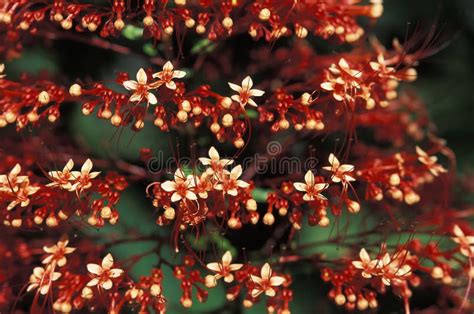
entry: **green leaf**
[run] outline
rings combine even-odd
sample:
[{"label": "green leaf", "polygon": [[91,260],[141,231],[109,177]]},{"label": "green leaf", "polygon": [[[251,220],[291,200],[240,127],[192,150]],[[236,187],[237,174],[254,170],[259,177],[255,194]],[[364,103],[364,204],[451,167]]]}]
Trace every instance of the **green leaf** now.
[{"label": "green leaf", "polygon": [[130,25],[126,25],[122,32],[122,35],[126,38],[130,40],[137,40],[142,38],[144,29],[133,25],[128,24]]},{"label": "green leaf", "polygon": [[151,56],[156,56],[158,53],[157,49],[155,47],[152,43],[147,43],[143,45],[143,52],[148,55]]},{"label": "green leaf", "polygon": [[252,197],[258,202],[266,202],[268,194],[269,193],[273,191],[270,189],[265,189],[256,187],[252,192]]}]

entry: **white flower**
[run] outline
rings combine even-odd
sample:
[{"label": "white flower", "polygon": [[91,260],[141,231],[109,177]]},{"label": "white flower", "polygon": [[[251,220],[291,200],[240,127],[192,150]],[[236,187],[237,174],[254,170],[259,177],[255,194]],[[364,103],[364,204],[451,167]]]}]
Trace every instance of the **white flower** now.
[{"label": "white flower", "polygon": [[174,70],[172,63],[168,61],[163,65],[163,70],[154,74],[153,73],[153,78],[159,78],[161,84],[165,84],[167,88],[174,90],[176,89],[176,85],[174,81],[172,80],[175,78],[183,78],[186,74],[186,72],[178,70]]},{"label": "white flower", "polygon": [[438,176],[440,173],[444,173],[448,171],[443,167],[441,165],[437,164],[437,157],[435,156],[430,156],[423,150],[420,147],[416,146],[416,151],[418,156],[418,160],[423,164],[426,165],[429,170],[434,176]]},{"label": "white flower", "polygon": [[114,261],[112,256],[109,252],[103,259],[101,265],[96,264],[92,263],[87,264],[87,268],[90,274],[94,275],[92,279],[86,285],[90,287],[93,286],[99,286],[106,290],[112,288],[113,284],[112,278],[116,278],[122,275],[123,270],[118,268],[113,268]]},{"label": "white flower", "polygon": [[136,75],[137,81],[133,80],[128,80],[123,82],[123,86],[128,90],[134,91],[129,100],[132,102],[140,102],[144,99],[146,99],[148,103],[154,105],[157,103],[157,99],[155,95],[149,92],[149,90],[155,88],[147,83],[147,75],[143,68],[140,68]]},{"label": "white flower", "polygon": [[196,194],[191,190],[193,188],[193,184],[190,177],[186,177],[184,173],[181,169],[177,169],[174,175],[174,181],[166,181],[161,184],[162,189],[168,192],[173,192],[171,199],[172,202],[176,202],[182,200],[183,198],[191,200],[196,200],[197,198]]},{"label": "white flower", "polygon": [[99,172],[91,172],[93,165],[92,161],[89,159],[87,159],[82,166],[80,172],[78,171],[72,171],[70,172],[71,176],[75,183],[71,186],[70,191],[75,191],[73,190],[81,191],[89,188],[93,185],[92,184],[90,180],[95,178],[101,173]]},{"label": "white flower", "polygon": [[255,96],[256,97],[262,96],[264,93],[264,91],[256,89],[251,89],[253,85],[253,82],[250,76],[246,76],[242,82],[241,86],[232,83],[228,83],[231,89],[239,93],[240,94],[231,96],[233,100],[240,103],[244,107],[247,103],[252,106],[257,107],[257,105],[251,97]]},{"label": "white flower", "polygon": [[52,282],[57,280],[61,277],[61,273],[57,272],[52,272],[49,266],[46,270],[42,267],[35,267],[32,274],[29,279],[29,284],[27,288],[28,292],[34,289],[39,288],[40,295],[45,295],[49,292]]},{"label": "white flower", "polygon": [[249,183],[238,179],[242,173],[242,167],[239,165],[235,167],[230,171],[231,172],[224,170],[220,179],[222,181],[215,185],[215,190],[221,190],[228,194],[236,197],[238,193],[237,189],[238,187],[245,188],[249,186]]},{"label": "white flower", "polygon": [[75,248],[69,247],[67,246],[69,242],[68,238],[66,237],[62,237],[58,242],[58,243],[50,247],[44,246],[43,249],[45,252],[50,254],[41,262],[44,264],[48,264],[52,262],[53,260],[56,261],[57,265],[60,267],[64,266],[67,262],[65,255],[71,253],[75,251]]},{"label": "white flower", "polygon": [[207,268],[217,273],[214,278],[217,280],[224,277],[224,281],[228,283],[232,282],[234,279],[234,275],[230,272],[236,271],[242,268],[244,264],[231,264],[232,260],[232,256],[230,251],[227,251],[222,257],[222,261],[218,262],[208,263]]},{"label": "white flower", "polygon": [[233,160],[227,159],[220,159],[220,155],[214,147],[211,147],[208,154],[210,158],[203,157],[199,158],[199,160],[202,164],[206,166],[210,166],[211,172],[221,172],[224,168],[225,166],[233,164]]},{"label": "white flower", "polygon": [[320,193],[328,187],[328,183],[315,183],[315,178],[313,173],[309,169],[305,176],[305,183],[295,182],[294,185],[295,189],[302,192],[305,192],[303,199],[306,201],[312,201],[316,199],[323,200],[327,200],[327,198]]},{"label": "white flower", "polygon": [[261,269],[261,277],[256,276],[251,274],[251,280],[257,285],[251,292],[252,297],[258,297],[261,293],[265,292],[266,295],[271,297],[275,296],[276,293],[273,287],[279,286],[285,282],[285,278],[278,276],[272,276],[272,270],[269,264],[265,263]]},{"label": "white flower", "polygon": [[456,243],[460,245],[460,253],[468,257],[474,256],[474,236],[466,236],[462,230],[458,225],[454,225],[453,232],[455,236],[456,237],[452,237],[452,240]]},{"label": "white flower", "polygon": [[74,167],[74,163],[72,159],[70,159],[64,167],[62,171],[57,170],[55,171],[49,171],[48,174],[53,181],[53,182],[46,185],[47,186],[52,186],[50,187],[58,186],[62,188],[62,189],[69,190],[71,189],[72,185],[70,181],[74,179],[71,173],[71,171]]},{"label": "white flower", "polygon": [[345,184],[346,186],[347,182],[355,181],[355,177],[354,179],[351,174],[354,170],[354,166],[349,164],[340,164],[339,160],[335,157],[335,155],[331,153],[328,159],[331,166],[326,166],[321,168],[334,173],[333,174],[331,178],[331,180],[335,183],[337,183],[342,182],[344,186]]}]

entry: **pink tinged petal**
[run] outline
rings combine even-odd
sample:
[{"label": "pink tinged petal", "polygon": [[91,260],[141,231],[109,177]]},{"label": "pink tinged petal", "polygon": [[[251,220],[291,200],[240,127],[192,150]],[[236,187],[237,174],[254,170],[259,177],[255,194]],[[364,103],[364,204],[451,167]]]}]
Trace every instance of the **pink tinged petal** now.
[{"label": "pink tinged petal", "polygon": [[181,200],[182,198],[183,197],[179,194],[175,192],[175,194],[174,192],[171,198],[171,202],[176,202]]},{"label": "pink tinged petal", "polygon": [[365,249],[363,247],[360,251],[359,255],[362,262],[367,263],[371,261],[369,260],[371,260],[369,255]]},{"label": "pink tinged petal", "polygon": [[329,82],[325,82],[320,84],[321,88],[327,91],[331,91],[334,90],[333,85],[333,84]]},{"label": "pink tinged petal", "polygon": [[259,97],[263,95],[264,95],[265,92],[261,90],[257,89],[253,89],[250,91],[250,95],[252,96]]},{"label": "pink tinged petal", "polygon": [[262,266],[261,271],[261,278],[264,279],[269,279],[271,276],[272,271],[270,265],[267,263],[266,263]]},{"label": "pink tinged petal", "polygon": [[272,286],[278,286],[284,283],[285,282],[285,278],[280,276],[274,276],[270,278],[269,284]]},{"label": "pink tinged petal", "polygon": [[254,297],[255,298],[259,296],[263,291],[259,289],[253,289],[251,293],[252,297]]},{"label": "pink tinged petal", "polygon": [[47,253],[53,253],[57,250],[57,246],[55,245],[54,245],[50,247],[44,246],[43,247],[43,251],[45,251]]},{"label": "pink tinged petal", "polygon": [[309,195],[310,194],[304,194],[303,199],[303,200],[308,201],[313,201],[314,199],[314,197]]},{"label": "pink tinged petal", "polygon": [[221,159],[219,163],[223,166],[225,166],[233,164],[234,161],[229,159]]},{"label": "pink tinged petal", "polygon": [[101,275],[103,271],[102,267],[100,265],[92,263],[88,263],[90,264],[87,264],[87,270],[91,273],[97,275]]},{"label": "pink tinged petal", "polygon": [[90,287],[95,286],[99,283],[99,279],[98,278],[94,278],[90,280],[86,285]]},{"label": "pink tinged petal", "polygon": [[307,185],[308,186],[313,186],[314,184],[314,175],[311,170],[308,170],[307,173],[306,173],[304,178]]},{"label": "pink tinged petal", "polygon": [[110,270],[110,277],[112,278],[116,278],[122,275],[123,271],[123,270],[118,268],[114,268]]},{"label": "pink tinged petal", "polygon": [[223,189],[223,185],[221,184],[216,184],[214,187],[214,189],[218,190],[222,190]]},{"label": "pink tinged petal", "polygon": [[149,103],[153,105],[156,105],[157,104],[157,100],[156,96],[152,93],[147,93],[148,104]]},{"label": "pink tinged petal", "polygon": [[225,276],[224,279],[225,282],[230,283],[234,280],[234,278],[233,274],[229,274]]},{"label": "pink tinged petal", "polygon": [[229,82],[228,84],[231,89],[239,93],[242,91],[242,87],[238,86],[237,84],[231,83]]},{"label": "pink tinged petal", "polygon": [[206,265],[209,270],[216,272],[220,272],[221,270],[221,268],[220,263],[214,262],[210,263],[209,263]]},{"label": "pink tinged petal", "polygon": [[123,82],[123,86],[128,90],[136,90],[138,86],[138,83],[136,81],[132,80],[128,80]]},{"label": "pink tinged petal", "polygon": [[368,279],[368,278],[372,278],[372,275],[369,273],[365,271],[362,271],[361,274],[361,276]]},{"label": "pink tinged petal", "polygon": [[163,69],[163,71],[169,72],[173,71],[174,68],[171,62],[169,61],[168,61],[164,64]]},{"label": "pink tinged petal", "polygon": [[29,292],[38,287],[39,285],[35,283],[36,284],[30,284],[27,288],[27,292]]},{"label": "pink tinged petal", "polygon": [[385,285],[390,286],[391,285],[390,280],[386,278],[382,278],[382,281]]},{"label": "pink tinged petal", "polygon": [[231,264],[232,260],[232,256],[230,251],[226,251],[224,255],[222,257],[222,264],[225,266],[227,266]]},{"label": "pink tinged petal", "polygon": [[170,90],[174,90],[176,89],[176,85],[174,81],[168,81],[170,82],[166,82],[166,84],[165,84],[167,88],[172,89]]},{"label": "pink tinged petal", "polygon": [[105,271],[106,270],[110,269],[113,265],[114,261],[112,256],[109,252],[103,259],[102,262],[102,267]]},{"label": "pink tinged petal", "polygon": [[186,193],[186,198],[190,200],[197,200],[197,196],[194,192],[188,191]]},{"label": "pink tinged petal", "polygon": [[81,173],[84,174],[89,174],[89,173],[93,166],[92,161],[89,159],[87,159],[84,163],[81,168]]},{"label": "pink tinged petal", "polygon": [[293,184],[296,190],[300,191],[305,192],[307,188],[307,185],[304,183],[296,182]]},{"label": "pink tinged petal", "polygon": [[248,104],[254,107],[258,107],[258,106],[255,102],[254,100],[249,98],[247,102]]},{"label": "pink tinged petal", "polygon": [[147,75],[143,68],[140,68],[136,76],[138,84],[145,85],[147,82]]},{"label": "pink tinged petal", "polygon": [[274,297],[276,294],[275,290],[272,288],[270,287],[265,290],[265,294],[270,297]]},{"label": "pink tinged petal", "polygon": [[338,101],[341,101],[345,98],[341,95],[336,93],[333,93],[333,95],[334,99]]},{"label": "pink tinged petal", "polygon": [[242,82],[242,89],[246,90],[250,90],[253,85],[253,82],[250,76],[248,76],[244,78]]},{"label": "pink tinged petal", "polygon": [[133,93],[129,99],[130,102],[140,102],[142,101],[142,97],[141,94],[138,94],[134,93],[134,95]]},{"label": "pink tinged petal", "polygon": [[112,280],[110,279],[108,279],[102,283],[101,286],[104,290],[108,290],[112,288],[113,284]]},{"label": "pink tinged petal", "polygon": [[315,190],[320,192],[321,191],[325,190],[328,186],[328,184],[326,183],[317,183],[319,184],[315,184],[314,187]]},{"label": "pink tinged petal", "polygon": [[182,169],[178,168],[175,172],[174,177],[174,179],[176,182],[181,181],[185,181],[187,178]]},{"label": "pink tinged petal", "polygon": [[364,267],[363,263],[360,261],[352,261],[352,265],[356,268],[359,269],[363,269]]},{"label": "pink tinged petal", "polygon": [[185,71],[175,70],[173,73],[173,78],[183,78],[186,74],[186,72]]},{"label": "pink tinged petal", "polygon": [[176,183],[173,181],[166,181],[161,184],[161,188],[167,192],[171,192],[176,190]]}]

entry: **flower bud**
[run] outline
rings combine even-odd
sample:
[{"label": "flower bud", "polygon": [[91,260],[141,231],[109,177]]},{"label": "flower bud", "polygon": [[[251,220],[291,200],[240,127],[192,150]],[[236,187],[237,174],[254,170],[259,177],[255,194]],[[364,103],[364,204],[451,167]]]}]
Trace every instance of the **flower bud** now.
[{"label": "flower bud", "polygon": [[40,92],[38,96],[38,100],[41,104],[45,105],[49,103],[50,101],[50,97],[48,93],[49,92],[43,91],[41,92]]},{"label": "flower bud", "polygon": [[81,95],[82,91],[82,89],[80,85],[76,83],[76,84],[71,85],[70,89],[69,87],[69,92],[71,96],[76,96],[76,97]]},{"label": "flower bud", "polygon": [[263,8],[259,13],[259,19],[262,19],[260,20],[265,21],[269,19],[271,15],[271,13],[269,9],[267,8]]},{"label": "flower bud", "polygon": [[273,224],[275,220],[275,219],[272,213],[271,212],[267,212],[264,216],[263,219],[263,223],[266,225],[273,225]]}]

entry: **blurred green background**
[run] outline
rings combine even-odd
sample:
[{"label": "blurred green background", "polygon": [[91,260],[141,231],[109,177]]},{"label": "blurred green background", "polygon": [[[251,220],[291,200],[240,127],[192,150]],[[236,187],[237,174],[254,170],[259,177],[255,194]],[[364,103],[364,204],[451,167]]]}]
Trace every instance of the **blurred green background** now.
[{"label": "blurred green background", "polygon": [[[412,85],[427,103],[432,118],[438,128],[440,135],[458,155],[460,174],[472,173],[474,169],[473,159],[474,155],[474,92],[474,0],[429,1],[386,0],[384,14],[380,21],[373,27],[373,31],[383,43],[389,44],[395,36],[402,40],[418,26],[425,30],[435,26],[441,33],[439,45],[450,43],[444,50],[421,62],[418,68],[419,79]],[[78,77],[112,81],[117,70],[135,73],[138,68],[147,66],[147,59],[136,55],[125,56],[91,47],[86,49],[76,43],[61,41],[27,48],[21,59],[7,63],[8,75],[14,77],[24,71],[37,73],[43,70],[62,76],[68,81]],[[79,106],[72,105],[63,112],[70,123],[65,125],[65,131],[73,133],[77,139],[85,144],[95,156],[124,157],[132,161],[138,159],[138,149],[144,146],[169,153],[168,137],[149,124],[132,139],[132,132],[125,130],[119,144],[111,140],[116,130],[107,122],[82,116]],[[120,226],[91,232],[106,235],[110,232],[125,233],[138,226],[143,234],[159,233],[153,219],[153,209],[143,197],[144,186],[135,186],[127,191],[119,207],[122,216]],[[327,286],[320,284],[319,274],[303,268],[294,271],[295,301],[292,308],[295,313],[330,313],[338,311],[326,298]],[[184,312],[179,305],[180,290],[170,271],[166,270],[164,291],[171,304],[171,313]],[[221,287],[216,289],[207,303],[193,308],[193,312],[221,312],[225,302],[225,292]],[[144,243],[117,247],[111,252],[121,258],[147,250],[151,243]],[[134,268],[134,275],[147,274],[156,261],[156,257],[148,256]],[[402,301],[388,297],[383,303],[383,313],[397,313]],[[316,229],[309,234],[302,233],[301,239],[327,237],[327,231]],[[143,50],[145,56],[155,54],[154,48],[137,40],[133,45]],[[340,254],[339,247],[327,247],[326,254]],[[421,307],[428,301],[422,297],[414,300]],[[248,312],[263,313],[264,309],[261,305]],[[237,313],[241,310],[234,306],[229,312]],[[173,259],[173,254],[168,252],[169,259]]]}]

